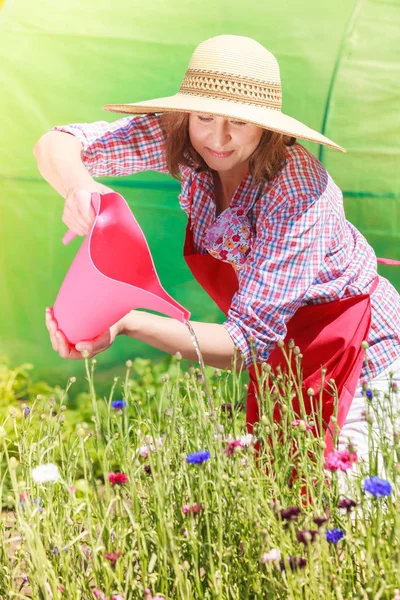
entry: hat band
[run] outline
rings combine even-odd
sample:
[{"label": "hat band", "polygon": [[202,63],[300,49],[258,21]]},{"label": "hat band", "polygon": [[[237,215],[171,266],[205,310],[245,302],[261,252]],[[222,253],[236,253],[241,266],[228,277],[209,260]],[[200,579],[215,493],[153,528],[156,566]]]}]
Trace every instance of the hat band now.
[{"label": "hat band", "polygon": [[179,93],[238,102],[260,106],[271,109],[280,111],[282,104],[282,95],[280,83],[266,82],[249,78],[239,77],[211,71],[202,71],[187,70],[179,91]]}]

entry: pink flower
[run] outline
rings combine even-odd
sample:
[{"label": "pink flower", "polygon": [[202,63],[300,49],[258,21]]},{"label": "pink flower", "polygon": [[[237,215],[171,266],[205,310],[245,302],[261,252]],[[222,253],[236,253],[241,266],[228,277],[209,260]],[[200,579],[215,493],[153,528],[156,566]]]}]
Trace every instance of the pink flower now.
[{"label": "pink flower", "polygon": [[312,431],[312,427],[307,423],[303,420],[302,420],[297,419],[290,424],[295,427],[299,426],[300,428],[301,429],[305,430]]},{"label": "pink flower", "polygon": [[189,504],[185,504],[182,509],[182,510],[185,515],[189,513],[190,511],[190,506]]},{"label": "pink flower", "polygon": [[325,467],[327,470],[334,471],[338,470],[345,471],[351,468],[353,463],[357,462],[357,454],[348,450],[344,450],[340,451],[333,451],[329,453],[325,460]]},{"label": "pink flower", "polygon": [[70,485],[69,488],[68,487],[70,493],[72,494],[76,493],[77,489],[76,486],[72,485]]},{"label": "pink flower", "polygon": [[121,555],[121,552],[116,551],[112,553],[105,553],[104,556],[110,563],[113,569],[114,568],[118,559]]},{"label": "pink flower", "polygon": [[120,472],[114,472],[116,473],[112,473],[108,474],[108,478],[111,485],[121,485],[127,483],[129,477],[125,474]]},{"label": "pink flower", "polygon": [[140,447],[139,453],[141,457],[147,458],[148,456],[148,446],[146,445],[144,445]]},{"label": "pink flower", "polygon": [[281,553],[279,549],[275,548],[271,550],[269,551],[271,552],[265,553],[263,554],[261,560],[263,564],[280,560],[281,556]]},{"label": "pink flower", "polygon": [[122,595],[118,594],[116,595],[114,595],[112,596],[112,600],[124,600],[124,597]]},{"label": "pink flower", "polygon": [[235,449],[238,448],[240,449],[244,447],[243,446],[240,440],[234,440],[229,442],[228,447],[225,451],[228,456],[232,456],[235,452]]},{"label": "pink flower", "polygon": [[93,587],[92,592],[96,599],[97,598],[101,600],[106,600],[106,598],[105,594],[96,588],[94,588]]}]

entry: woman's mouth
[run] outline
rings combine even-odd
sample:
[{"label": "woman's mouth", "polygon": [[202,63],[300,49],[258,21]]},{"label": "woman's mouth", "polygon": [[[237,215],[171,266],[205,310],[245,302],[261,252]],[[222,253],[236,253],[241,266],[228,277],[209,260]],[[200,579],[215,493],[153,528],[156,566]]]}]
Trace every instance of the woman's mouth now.
[{"label": "woman's mouth", "polygon": [[216,152],[210,149],[211,148],[206,148],[210,153],[213,156],[219,158],[225,158],[230,156],[233,152],[234,151],[226,152]]}]

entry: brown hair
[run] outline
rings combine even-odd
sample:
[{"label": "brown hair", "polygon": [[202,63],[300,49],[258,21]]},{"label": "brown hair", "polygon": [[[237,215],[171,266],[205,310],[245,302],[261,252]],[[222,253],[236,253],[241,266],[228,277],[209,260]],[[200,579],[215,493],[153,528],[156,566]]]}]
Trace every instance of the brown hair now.
[{"label": "brown hair", "polygon": [[[160,124],[164,134],[166,147],[166,156],[167,168],[174,178],[181,180],[179,165],[185,165],[194,168],[199,171],[204,171],[209,169],[208,165],[193,147],[189,137],[189,114],[182,112],[166,112],[161,115]],[[286,146],[291,146],[296,142],[296,138],[268,130],[264,130],[259,143],[249,160],[249,167],[250,173],[255,183],[269,182],[284,165],[286,161]]]}]

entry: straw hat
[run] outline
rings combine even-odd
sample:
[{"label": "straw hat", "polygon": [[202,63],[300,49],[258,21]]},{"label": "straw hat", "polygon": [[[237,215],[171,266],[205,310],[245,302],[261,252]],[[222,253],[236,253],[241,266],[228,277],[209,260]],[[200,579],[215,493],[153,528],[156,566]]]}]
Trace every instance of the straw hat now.
[{"label": "straw hat", "polygon": [[108,104],[103,107],[106,111],[132,114],[174,112],[198,112],[238,119],[255,124],[263,128],[321,144],[343,152],[347,152],[331,140],[281,111],[282,101],[282,93],[279,66],[275,56],[254,39],[241,36],[229,35],[220,35],[200,43],[194,51],[179,91],[173,96],[126,104]]}]

